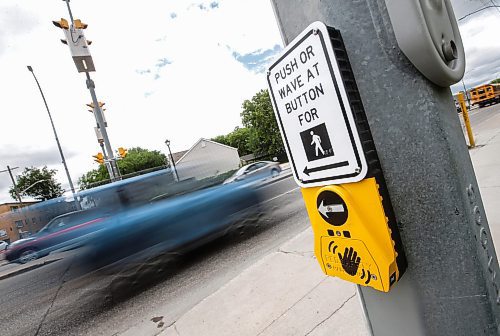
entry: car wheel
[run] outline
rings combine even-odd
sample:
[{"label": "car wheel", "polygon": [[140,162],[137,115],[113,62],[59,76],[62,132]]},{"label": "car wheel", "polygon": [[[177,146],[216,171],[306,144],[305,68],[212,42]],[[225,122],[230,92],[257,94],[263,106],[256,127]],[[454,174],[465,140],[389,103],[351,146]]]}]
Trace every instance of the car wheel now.
[{"label": "car wheel", "polygon": [[31,261],[35,260],[39,258],[39,254],[37,250],[34,248],[27,248],[21,252],[18,259],[21,264],[24,264]]},{"label": "car wheel", "polygon": [[271,177],[273,177],[273,178],[278,176],[279,175],[279,171],[276,169],[272,169],[271,172]]}]

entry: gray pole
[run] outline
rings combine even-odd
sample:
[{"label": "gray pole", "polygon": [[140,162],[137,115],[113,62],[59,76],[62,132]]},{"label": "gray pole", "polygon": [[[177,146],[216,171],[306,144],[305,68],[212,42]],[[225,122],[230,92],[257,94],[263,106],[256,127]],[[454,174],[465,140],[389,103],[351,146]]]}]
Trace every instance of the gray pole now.
[{"label": "gray pole", "polygon": [[468,107],[470,110],[471,106],[469,96],[469,95],[466,88],[463,77],[462,80],[461,79],[463,85],[464,91],[465,96],[468,102]]},{"label": "gray pole", "polygon": [[14,191],[16,195],[19,202],[20,203],[22,204],[22,200],[18,190],[17,187],[16,183],[11,170],[19,168],[20,167],[9,168],[11,167],[7,166],[7,170],[10,176],[12,183],[13,183]]},{"label": "gray pole", "polygon": [[449,88],[441,88],[431,83],[419,73],[399,49],[385,3],[377,0],[354,1],[336,0],[271,0],[285,45],[287,44],[312,22],[319,20],[341,32],[358,86],[393,204],[408,262],[408,270],[389,293],[382,293],[366,287],[359,287],[370,327],[374,335],[490,335],[498,333],[500,313],[499,268],[478,186],[460,124]]},{"label": "gray pole", "polygon": [[[85,72],[87,78],[86,83],[91,95],[94,106],[94,115],[99,128],[103,137],[104,142],[106,150],[106,153],[103,153],[110,164],[106,164],[107,169],[110,176],[111,181],[115,181],[120,179],[120,175],[109,140],[107,133],[106,127],[104,125],[104,119],[102,110],[99,106],[95,91],[95,84],[91,78],[89,73]],[[69,0],[64,0],[66,3],[72,25],[74,24],[74,20],[69,2]]]},{"label": "gray pole", "polygon": [[74,187],[67,165],[60,143],[58,137],[50,111],[46,100],[43,92],[32,67],[27,65],[28,70],[32,73],[33,77],[35,80],[40,92],[46,108],[50,121],[55,138],[57,145],[66,174],[72,194],[77,210],[81,209],[80,205],[77,199]]},{"label": "gray pole", "polygon": [[171,162],[172,162],[173,167],[176,179],[179,181],[179,177],[176,168],[175,163],[170,147],[170,142],[171,141],[167,140],[165,142],[168,148]]},{"label": "gray pole", "polygon": [[102,135],[104,141],[104,145],[106,150],[107,160],[109,160],[110,165],[106,165],[111,180],[113,181],[118,180],[119,176],[116,170],[116,164],[114,156],[110,142],[108,137],[106,128],[104,125],[104,119],[102,114],[102,110],[99,105],[95,91],[95,85],[88,72],[85,72],[87,79],[86,83],[91,95],[94,106],[94,115],[100,131]]}]

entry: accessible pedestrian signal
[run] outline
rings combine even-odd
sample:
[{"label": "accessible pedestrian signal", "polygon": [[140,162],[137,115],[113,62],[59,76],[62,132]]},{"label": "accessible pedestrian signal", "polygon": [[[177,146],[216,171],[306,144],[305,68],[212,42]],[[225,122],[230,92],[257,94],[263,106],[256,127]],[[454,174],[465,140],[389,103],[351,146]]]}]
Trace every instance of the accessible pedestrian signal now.
[{"label": "accessible pedestrian signal", "polygon": [[369,178],[360,182],[302,189],[303,196],[314,233],[315,241],[315,254],[325,274],[338,277],[360,285],[372,287],[380,291],[387,292],[400,276],[397,261],[398,254],[394,247],[395,243],[392,239],[390,230],[375,178]]},{"label": "accessible pedestrian signal", "polygon": [[364,286],[368,286],[387,293],[401,277],[407,268],[407,261],[404,253],[396,219],[376,149],[361,99],[340,32],[319,22],[314,22],[283,50],[283,54],[268,70],[268,83],[274,109],[296,181],[302,188],[302,192],[315,237],[315,255],[324,273]]}]

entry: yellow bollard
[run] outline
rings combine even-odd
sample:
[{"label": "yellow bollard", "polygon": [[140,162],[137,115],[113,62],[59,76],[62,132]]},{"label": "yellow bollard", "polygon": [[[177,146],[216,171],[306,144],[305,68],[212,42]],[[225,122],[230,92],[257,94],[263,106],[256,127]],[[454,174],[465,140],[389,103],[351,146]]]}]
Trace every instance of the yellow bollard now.
[{"label": "yellow bollard", "polygon": [[469,140],[469,145],[470,149],[475,147],[475,142],[470,123],[470,121],[466,105],[464,100],[464,96],[462,92],[460,92],[457,97],[458,97],[458,101],[460,105],[466,128]]}]

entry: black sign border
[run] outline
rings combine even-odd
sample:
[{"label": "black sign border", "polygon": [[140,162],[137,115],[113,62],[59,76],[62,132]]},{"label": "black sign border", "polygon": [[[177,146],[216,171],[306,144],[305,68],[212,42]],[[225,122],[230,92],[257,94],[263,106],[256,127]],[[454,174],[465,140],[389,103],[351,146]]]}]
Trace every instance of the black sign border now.
[{"label": "black sign border", "polygon": [[[357,149],[352,130],[340,92],[337,81],[334,74],[331,62],[331,58],[328,52],[322,30],[315,28],[311,28],[311,30],[305,34],[302,38],[275,62],[271,65],[267,74],[267,79],[272,99],[278,119],[287,148],[294,172],[297,179],[304,185],[313,183],[329,181],[355,177],[361,174],[363,170],[362,163]],[[330,73],[331,78],[333,81],[336,92],[341,108],[345,123],[347,127],[352,148],[353,148],[360,171],[355,173],[340,175],[333,177],[328,177],[303,181],[299,177],[295,163],[282,120],[277,105],[275,97],[270,80],[270,76],[272,69],[301,44],[306,39],[315,32],[318,34],[325,54]]]}]

